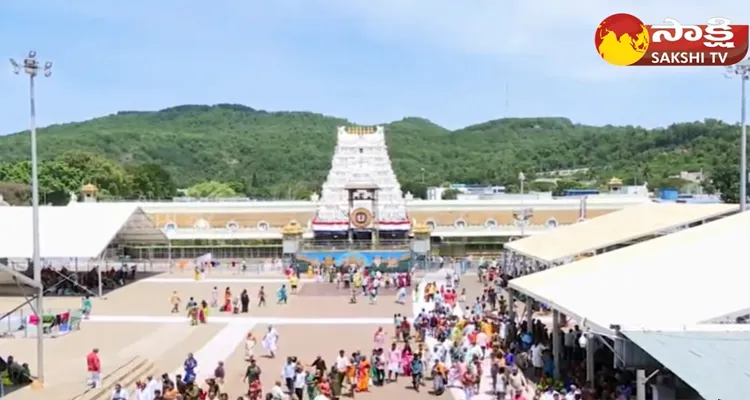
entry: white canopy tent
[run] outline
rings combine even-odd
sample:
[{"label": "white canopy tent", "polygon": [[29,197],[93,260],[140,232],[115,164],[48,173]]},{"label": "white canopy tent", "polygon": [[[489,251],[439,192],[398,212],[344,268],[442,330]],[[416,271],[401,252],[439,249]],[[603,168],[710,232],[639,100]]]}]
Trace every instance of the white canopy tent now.
[{"label": "white canopy tent", "polygon": [[750,247],[747,242],[750,235],[750,212],[745,212],[607,253],[511,280],[508,286],[578,320],[597,333],[612,334],[611,326],[618,325],[623,329],[647,329],[651,327],[678,326],[707,322],[750,308],[750,298],[747,285],[750,280]]},{"label": "white canopy tent", "polygon": [[[99,257],[114,239],[141,244],[169,242],[166,235],[152,222],[138,205],[124,203],[84,203],[63,207],[42,206],[39,213],[40,233],[40,255],[42,259],[82,259],[87,260]],[[32,207],[0,207],[0,258],[29,260],[33,255]],[[0,273],[0,284],[10,280],[10,273]]]},{"label": "white canopy tent", "polygon": [[738,211],[738,205],[720,204],[688,204],[666,203],[649,203],[623,208],[625,209],[574,224],[561,227],[508,243],[505,247],[519,254],[539,261],[551,263],[578,255],[596,251],[604,248],[695,223],[727,215]]}]

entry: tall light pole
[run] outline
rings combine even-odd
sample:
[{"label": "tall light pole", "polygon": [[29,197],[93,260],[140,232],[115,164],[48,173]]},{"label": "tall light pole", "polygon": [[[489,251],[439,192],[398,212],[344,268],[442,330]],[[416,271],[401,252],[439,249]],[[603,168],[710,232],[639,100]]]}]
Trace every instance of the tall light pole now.
[{"label": "tall light pole", "polygon": [[737,64],[728,67],[727,76],[732,77],[739,76],[741,83],[741,115],[740,119],[741,127],[740,156],[740,211],[747,211],[747,178],[748,174],[747,167],[747,130],[746,111],[747,107],[746,102],[746,84],[750,77],[750,59],[747,59]]},{"label": "tall light pole", "polygon": [[47,61],[43,64],[37,59],[35,51],[30,51],[21,65],[11,58],[10,62],[13,67],[13,71],[17,76],[23,71],[29,78],[30,125],[31,159],[32,205],[33,255],[34,280],[39,283],[36,304],[36,311],[39,321],[37,325],[37,379],[42,385],[44,381],[43,322],[43,298],[44,290],[41,284],[41,266],[39,220],[39,196],[36,130],[35,87],[35,79],[40,73],[45,77],[49,77],[51,73],[52,63]]},{"label": "tall light pole", "polygon": [[524,193],[524,189],[525,175],[523,172],[519,172],[518,176],[518,180],[520,184],[520,194],[522,194]]}]

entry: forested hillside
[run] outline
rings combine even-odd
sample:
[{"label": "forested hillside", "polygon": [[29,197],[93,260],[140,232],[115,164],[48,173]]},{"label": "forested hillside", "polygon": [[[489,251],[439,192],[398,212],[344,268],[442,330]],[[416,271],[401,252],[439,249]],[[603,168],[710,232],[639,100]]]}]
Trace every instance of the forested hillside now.
[{"label": "forested hillside", "polygon": [[[146,189],[132,189],[139,170],[149,176],[174,182],[174,187],[228,183],[232,191],[258,197],[302,197],[318,189],[328,171],[335,143],[335,127],[351,123],[343,119],[306,112],[266,112],[239,105],[194,106],[186,105],[154,112],[124,112],[84,122],[51,126],[39,131],[39,154],[48,163],[42,170],[83,167],[79,158],[95,158],[97,167],[87,167],[65,178],[68,182],[54,182],[55,190],[89,181],[96,183],[116,197],[152,197],[165,195],[164,191],[147,187],[155,182],[142,182]],[[452,132],[421,118],[406,118],[385,125],[390,154],[398,178],[407,189],[418,193],[423,186],[452,182],[505,184],[513,188],[518,172],[523,171],[530,180],[539,172],[588,166],[590,171],[579,179],[603,181],[615,175],[628,182],[647,180],[653,188],[659,185],[669,176],[684,170],[713,172],[730,177],[738,159],[739,127],[713,120],[676,124],[664,129],[649,130],[630,126],[585,126],[560,118],[505,119],[486,122]],[[27,159],[29,150],[28,131],[0,137],[0,182],[24,183],[24,165],[13,164]],[[107,173],[120,174],[118,178],[104,177]],[[99,170],[105,164],[109,172]],[[717,186],[734,184],[725,181]]]}]

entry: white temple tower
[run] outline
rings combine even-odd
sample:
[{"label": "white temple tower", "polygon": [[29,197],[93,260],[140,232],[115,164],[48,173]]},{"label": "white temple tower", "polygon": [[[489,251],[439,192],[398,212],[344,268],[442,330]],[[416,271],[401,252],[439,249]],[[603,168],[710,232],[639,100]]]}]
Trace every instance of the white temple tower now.
[{"label": "white temple tower", "polygon": [[313,229],[317,236],[332,236],[337,237],[348,236],[350,240],[359,234],[368,232],[373,235],[373,241],[377,236],[402,237],[409,234],[410,222],[400,186],[393,171],[387,149],[383,126],[375,127],[339,127],[337,131],[337,143],[333,156],[331,169],[323,186],[316,217],[313,222]]}]

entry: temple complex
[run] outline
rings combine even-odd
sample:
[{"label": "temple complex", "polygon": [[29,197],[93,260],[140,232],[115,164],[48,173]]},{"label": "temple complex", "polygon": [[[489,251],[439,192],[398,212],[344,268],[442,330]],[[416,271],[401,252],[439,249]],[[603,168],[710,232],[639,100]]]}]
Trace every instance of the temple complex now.
[{"label": "temple complex", "polygon": [[[623,209],[629,206],[652,202],[646,193],[634,194],[621,190],[622,182],[614,178],[609,184],[614,185],[608,193],[568,197],[555,197],[550,193],[504,194],[488,199],[424,200],[403,192],[392,167],[386,143],[386,132],[383,126],[343,126],[337,128],[337,141],[328,175],[319,192],[312,194],[308,200],[178,199],[167,202],[134,202],[171,239],[170,247],[132,246],[126,250],[132,258],[194,258],[209,252],[219,258],[251,259],[256,258],[280,258],[284,253],[285,232],[299,232],[299,249],[338,248],[380,249],[395,247],[409,251],[417,231],[427,233],[431,253],[452,256],[471,254],[497,253],[508,240],[533,235]],[[97,187],[86,184],[81,190],[82,202],[72,201],[71,207],[84,207],[97,201]]]}]

